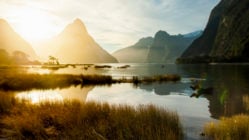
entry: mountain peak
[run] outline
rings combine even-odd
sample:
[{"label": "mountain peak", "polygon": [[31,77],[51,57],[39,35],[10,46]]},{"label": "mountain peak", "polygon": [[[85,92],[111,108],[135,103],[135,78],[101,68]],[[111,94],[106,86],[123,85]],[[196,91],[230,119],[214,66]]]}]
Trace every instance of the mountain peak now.
[{"label": "mountain peak", "polygon": [[185,34],[183,34],[183,36],[188,38],[189,37],[194,37],[202,35],[203,31],[202,30],[199,30]]},{"label": "mountain peak", "polygon": [[55,56],[63,63],[71,63],[75,64],[92,63],[115,63],[118,61],[102,48],[95,41],[92,36],[88,33],[86,28],[84,24],[81,20],[77,18],[74,21],[67,25],[63,31],[53,39],[49,42],[47,46],[55,48],[55,49],[51,51],[53,56]]},{"label": "mountain peak", "polygon": [[155,34],[155,38],[163,38],[171,36],[165,31],[159,30],[161,31],[159,31]]},{"label": "mountain peak", "polygon": [[83,22],[81,22],[83,21],[78,18],[76,18],[73,22],[72,24],[81,26],[85,26]]},{"label": "mountain peak", "polygon": [[0,26],[4,28],[9,27],[10,27],[10,26],[6,20],[2,19],[0,19]]},{"label": "mountain peak", "polygon": [[6,25],[7,21],[1,18],[0,17],[0,21],[1,25],[3,23],[5,23]]},{"label": "mountain peak", "polygon": [[78,18],[76,18],[71,24],[67,25],[64,31],[65,32],[69,33],[80,34],[85,33],[83,34],[87,33],[88,34],[87,30],[83,22]]}]

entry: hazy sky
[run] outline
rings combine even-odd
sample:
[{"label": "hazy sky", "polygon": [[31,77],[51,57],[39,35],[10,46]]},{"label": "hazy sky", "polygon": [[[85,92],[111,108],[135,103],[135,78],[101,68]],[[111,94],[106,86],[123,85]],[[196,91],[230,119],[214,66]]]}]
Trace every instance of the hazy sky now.
[{"label": "hazy sky", "polygon": [[80,18],[85,24],[92,37],[105,49],[110,52],[112,52],[120,48],[126,47],[133,44],[143,37],[152,36],[159,30],[164,30],[171,34],[186,33],[202,29],[205,27],[210,13],[212,9],[220,0],[0,0],[0,18],[6,19],[16,31],[24,37],[29,42],[34,43],[42,39],[47,39],[61,32],[66,25],[72,22],[76,18]]}]

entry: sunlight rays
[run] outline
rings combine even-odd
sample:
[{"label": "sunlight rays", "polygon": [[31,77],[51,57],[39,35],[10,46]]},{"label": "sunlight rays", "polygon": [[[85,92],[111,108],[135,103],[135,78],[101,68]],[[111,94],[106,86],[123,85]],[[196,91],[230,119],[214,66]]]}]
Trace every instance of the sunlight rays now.
[{"label": "sunlight rays", "polygon": [[16,17],[15,21],[16,21],[14,26],[19,34],[26,39],[31,42],[34,42],[46,39],[48,39],[54,34],[52,33],[53,31],[54,26],[52,22],[52,18],[50,14],[45,12],[40,9],[36,9],[29,7],[20,7],[20,8],[12,10],[13,15],[17,16]]}]

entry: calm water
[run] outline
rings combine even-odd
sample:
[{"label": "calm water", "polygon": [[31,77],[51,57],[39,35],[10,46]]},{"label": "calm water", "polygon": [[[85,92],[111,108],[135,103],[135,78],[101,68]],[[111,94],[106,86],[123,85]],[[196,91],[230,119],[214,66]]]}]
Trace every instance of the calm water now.
[{"label": "calm water", "polygon": [[[113,67],[109,69],[95,69],[91,67],[86,70],[83,65],[79,65],[75,68],[71,67],[57,70],[48,70],[35,67],[23,68],[23,70],[32,73],[59,73],[82,74],[99,74],[112,75],[113,77],[132,76],[148,76],[162,74],[177,74],[181,75],[182,79],[180,82],[172,83],[173,82],[158,84],[160,83],[148,84],[144,84],[136,86],[129,84],[115,84],[111,86],[102,86],[72,87],[67,89],[45,90],[41,91],[37,90],[16,93],[16,97],[29,99],[34,103],[38,103],[45,100],[59,101],[63,101],[63,99],[76,99],[85,102],[91,101],[106,102],[113,104],[126,104],[135,106],[141,104],[153,104],[177,112],[181,118],[184,128],[186,139],[200,139],[199,134],[202,130],[204,124],[209,121],[218,119],[222,116],[229,116],[246,112],[246,107],[243,102],[243,97],[249,97],[249,65],[235,64],[191,65],[159,64],[128,64],[132,66],[126,69],[118,69],[117,67],[126,64],[107,64]],[[192,83],[191,79],[197,79],[202,87],[205,88],[212,87],[214,90],[213,94],[207,95],[203,95],[198,98],[189,96],[194,92],[190,87]]]}]

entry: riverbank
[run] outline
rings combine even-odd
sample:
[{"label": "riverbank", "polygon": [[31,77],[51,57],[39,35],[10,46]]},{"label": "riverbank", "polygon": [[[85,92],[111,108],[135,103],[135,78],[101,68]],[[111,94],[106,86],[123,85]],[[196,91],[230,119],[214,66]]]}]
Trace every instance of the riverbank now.
[{"label": "riverbank", "polygon": [[116,105],[102,104],[94,102],[82,103],[75,101],[51,102],[46,102],[38,104],[31,104],[27,101],[15,99],[11,94],[0,93],[0,109],[1,113],[0,128],[0,137],[10,139],[70,139],[144,139],[182,139],[183,135],[181,126],[178,115],[174,112],[170,111],[150,105],[139,106],[135,108],[127,105]]},{"label": "riverbank", "polygon": [[18,91],[36,89],[49,89],[62,88],[81,85],[81,86],[92,85],[109,85],[117,83],[132,83],[135,85],[142,83],[163,82],[173,81],[174,82],[178,81],[182,78],[178,75],[174,74],[163,75],[159,75],[146,77],[141,77],[133,76],[132,78],[128,78],[124,77],[116,79],[112,78],[112,76],[104,75],[83,75],[61,74],[38,74],[6,73],[2,73],[1,75],[0,73],[1,78],[0,83],[0,89],[2,90],[9,91]]}]

